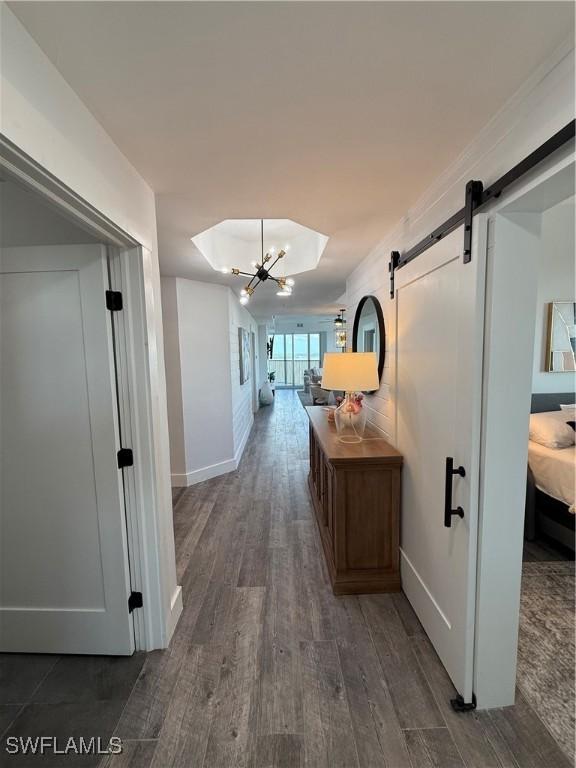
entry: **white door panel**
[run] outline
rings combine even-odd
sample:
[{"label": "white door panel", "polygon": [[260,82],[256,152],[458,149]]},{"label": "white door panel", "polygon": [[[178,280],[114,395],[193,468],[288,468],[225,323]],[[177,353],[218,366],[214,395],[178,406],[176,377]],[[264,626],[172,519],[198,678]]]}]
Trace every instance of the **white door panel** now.
[{"label": "white door panel", "polygon": [[105,248],[92,245],[2,249],[0,259],[0,345],[1,491],[0,650],[27,652],[130,654],[133,650],[132,620],[128,612],[129,579],[121,472],[117,468],[118,435],[110,316],[105,307],[106,273]]},{"label": "white door panel", "polygon": [[[470,264],[462,262],[463,233],[461,228],[396,272],[397,304],[397,446],[404,455],[402,517],[401,562],[403,587],[459,692],[470,702],[472,694],[472,676],[480,425],[483,322],[483,279],[484,259],[478,258],[478,247]],[[450,528],[444,526],[445,469],[447,457],[453,457],[455,466],[464,465],[466,477],[454,476],[451,508],[464,508],[464,518],[452,517]]]}]

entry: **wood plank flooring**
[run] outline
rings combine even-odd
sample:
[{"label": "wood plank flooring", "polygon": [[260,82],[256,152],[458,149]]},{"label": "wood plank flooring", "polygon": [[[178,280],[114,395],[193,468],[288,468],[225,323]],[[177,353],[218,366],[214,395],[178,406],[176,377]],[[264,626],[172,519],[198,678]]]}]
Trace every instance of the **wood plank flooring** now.
[{"label": "wood plank flooring", "polygon": [[[30,669],[21,679],[5,665],[5,684],[11,694],[0,703],[0,723],[18,733],[31,728],[36,706],[51,707],[51,727],[62,713],[58,732],[64,730],[69,717],[94,717],[95,702],[115,719],[114,733],[124,740],[124,754],[104,759],[103,768],[272,768],[462,768],[562,768],[570,763],[528,702],[520,695],[514,708],[456,715],[448,704],[455,692],[417,618],[402,594],[335,598],[330,589],[306,484],[308,459],[306,415],[295,392],[278,390],[274,406],[260,410],[238,471],[175,493],[174,521],[178,575],[183,588],[184,610],[169,649],[118,661],[83,677],[77,661],[52,669],[53,661],[31,656]],[[112,685],[106,677],[118,669],[118,682]],[[69,683],[79,679],[84,694]]]},{"label": "wood plank flooring", "polygon": [[[274,406],[260,410],[239,470],[176,493],[175,526],[178,570],[184,589],[184,612],[169,651],[149,656],[115,733],[127,740],[155,740],[155,752],[131,746],[130,767],[143,768],[242,766],[260,768],[272,766],[318,768],[386,767],[391,768],[505,768],[559,768],[570,764],[536,714],[522,698],[516,707],[484,713],[455,714],[448,704],[455,691],[413,611],[402,594],[335,598],[330,589],[306,486],[308,455],[306,415],[294,392],[278,390]],[[114,768],[126,764],[116,759],[109,764]]]}]

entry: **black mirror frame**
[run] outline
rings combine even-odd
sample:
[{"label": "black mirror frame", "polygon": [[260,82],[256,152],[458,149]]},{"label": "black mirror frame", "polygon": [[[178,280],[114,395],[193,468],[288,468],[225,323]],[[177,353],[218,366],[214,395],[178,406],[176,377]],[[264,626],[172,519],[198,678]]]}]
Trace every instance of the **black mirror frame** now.
[{"label": "black mirror frame", "polygon": [[[375,307],[379,327],[380,345],[378,363],[378,374],[379,382],[381,384],[386,352],[386,336],[384,318],[382,308],[380,303],[376,296],[368,294],[364,296],[358,304],[354,318],[352,342],[352,348],[353,352],[357,352],[357,341],[359,324],[362,310],[367,301],[371,300]],[[364,394],[372,394],[378,390],[373,390]]]}]

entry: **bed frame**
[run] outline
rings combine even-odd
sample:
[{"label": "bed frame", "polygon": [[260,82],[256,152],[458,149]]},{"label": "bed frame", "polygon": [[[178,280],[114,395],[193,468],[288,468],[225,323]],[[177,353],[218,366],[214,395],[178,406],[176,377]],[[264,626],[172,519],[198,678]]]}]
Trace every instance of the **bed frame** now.
[{"label": "bed frame", "polygon": [[[525,521],[525,538],[530,541],[535,539],[539,532],[575,552],[575,516],[568,511],[568,506],[544,493],[536,487],[532,473],[528,467]],[[560,410],[560,404],[567,404],[576,402],[575,392],[569,393],[545,393],[532,395],[531,413],[539,413],[549,411]]]}]

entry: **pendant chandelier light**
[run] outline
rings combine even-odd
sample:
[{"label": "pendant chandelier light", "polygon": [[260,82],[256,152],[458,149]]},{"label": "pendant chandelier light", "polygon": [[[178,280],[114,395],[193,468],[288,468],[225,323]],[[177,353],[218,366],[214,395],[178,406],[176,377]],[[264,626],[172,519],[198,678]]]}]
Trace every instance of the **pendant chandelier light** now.
[{"label": "pendant chandelier light", "polygon": [[345,309],[341,309],[338,315],[334,320],[335,342],[336,347],[345,351],[347,342],[346,320],[344,316],[346,311]]},{"label": "pendant chandelier light", "polygon": [[278,261],[285,257],[287,250],[281,249],[274,259],[275,250],[272,246],[268,252],[264,253],[264,222],[261,218],[261,257],[260,262],[254,264],[255,272],[253,273],[245,272],[237,268],[231,268],[232,275],[250,277],[249,281],[240,293],[240,304],[247,305],[256,287],[269,279],[276,283],[278,288],[277,295],[284,297],[291,295],[294,282],[293,278],[277,277],[269,274]]}]

